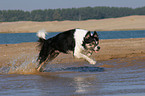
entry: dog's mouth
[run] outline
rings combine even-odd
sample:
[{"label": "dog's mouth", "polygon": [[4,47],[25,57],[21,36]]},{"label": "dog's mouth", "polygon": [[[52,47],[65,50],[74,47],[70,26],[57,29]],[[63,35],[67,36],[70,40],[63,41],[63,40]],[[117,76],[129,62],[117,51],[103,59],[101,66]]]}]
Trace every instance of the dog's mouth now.
[{"label": "dog's mouth", "polygon": [[100,46],[96,46],[93,51],[96,53],[98,53],[99,49],[100,51]]},{"label": "dog's mouth", "polygon": [[90,56],[94,53],[92,52],[98,53],[99,49],[100,51],[100,46],[97,45],[99,44],[93,43],[94,44],[90,43],[88,44],[86,44],[85,47],[86,50],[85,55],[87,53],[88,56]]},{"label": "dog's mouth", "polygon": [[90,56],[91,56],[93,52],[98,53],[100,49],[100,48],[101,47],[97,46],[94,48],[87,49],[87,55]]},{"label": "dog's mouth", "polygon": [[98,51],[93,51],[96,53],[98,53]]},{"label": "dog's mouth", "polygon": [[86,47],[85,48],[91,52],[99,53],[97,52],[100,50],[100,46],[97,46],[99,45],[94,43],[92,44],[86,44]]}]

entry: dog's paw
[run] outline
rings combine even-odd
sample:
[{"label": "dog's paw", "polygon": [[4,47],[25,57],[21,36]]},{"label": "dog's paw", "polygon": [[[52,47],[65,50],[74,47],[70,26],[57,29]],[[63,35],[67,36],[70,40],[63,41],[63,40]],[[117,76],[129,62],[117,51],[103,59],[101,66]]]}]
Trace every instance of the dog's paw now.
[{"label": "dog's paw", "polygon": [[90,64],[95,65],[96,63],[96,61],[92,60],[91,59]]},{"label": "dog's paw", "polygon": [[88,53],[87,56],[91,56],[92,54],[93,53]]}]

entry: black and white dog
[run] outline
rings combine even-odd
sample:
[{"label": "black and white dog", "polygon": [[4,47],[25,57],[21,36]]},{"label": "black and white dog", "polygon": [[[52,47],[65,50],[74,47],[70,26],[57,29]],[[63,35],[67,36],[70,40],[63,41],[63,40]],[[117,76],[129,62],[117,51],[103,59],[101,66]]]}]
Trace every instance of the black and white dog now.
[{"label": "black and white dog", "polygon": [[[58,56],[60,52],[68,54],[68,51],[73,51],[73,55],[77,58],[82,58],[89,62],[91,64],[96,64],[96,61],[95,61],[87,56],[89,56],[92,55],[93,51],[95,52],[99,51],[100,47],[98,46],[99,42],[99,38],[97,32],[94,32],[93,34],[89,31],[82,29],[74,29],[70,30],[60,33],[57,35],[53,37],[46,40],[45,38],[46,32],[44,31],[39,31],[37,34],[38,38],[39,36],[39,40],[41,47],[41,49],[38,57],[39,65],[37,69],[39,71],[43,70],[41,68],[46,62],[51,60]],[[84,50],[86,53],[85,55],[83,52]]]}]

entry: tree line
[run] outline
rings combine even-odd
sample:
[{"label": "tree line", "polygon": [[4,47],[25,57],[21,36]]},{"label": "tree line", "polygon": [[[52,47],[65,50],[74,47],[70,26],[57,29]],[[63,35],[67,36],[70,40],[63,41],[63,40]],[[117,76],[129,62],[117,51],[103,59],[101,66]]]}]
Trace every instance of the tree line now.
[{"label": "tree line", "polygon": [[84,7],[80,8],[75,8],[57,9],[47,9],[41,10],[43,9],[29,11],[17,10],[0,10],[0,22],[5,22],[22,21],[53,21],[57,20],[59,21],[68,20],[77,21],[81,20],[96,19],[113,18],[126,16],[135,15],[145,15],[145,7],[138,8],[132,9],[134,8],[122,7]]}]

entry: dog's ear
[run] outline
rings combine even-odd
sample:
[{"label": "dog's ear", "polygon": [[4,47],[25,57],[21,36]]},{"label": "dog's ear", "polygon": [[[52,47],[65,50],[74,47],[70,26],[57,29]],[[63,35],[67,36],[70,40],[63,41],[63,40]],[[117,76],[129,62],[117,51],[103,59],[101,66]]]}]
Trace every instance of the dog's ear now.
[{"label": "dog's ear", "polygon": [[93,37],[98,38],[99,38],[97,33],[98,32],[94,31]]},{"label": "dog's ear", "polygon": [[87,32],[86,36],[85,34],[85,39],[87,39],[91,37],[91,32],[89,32],[91,31]]}]

